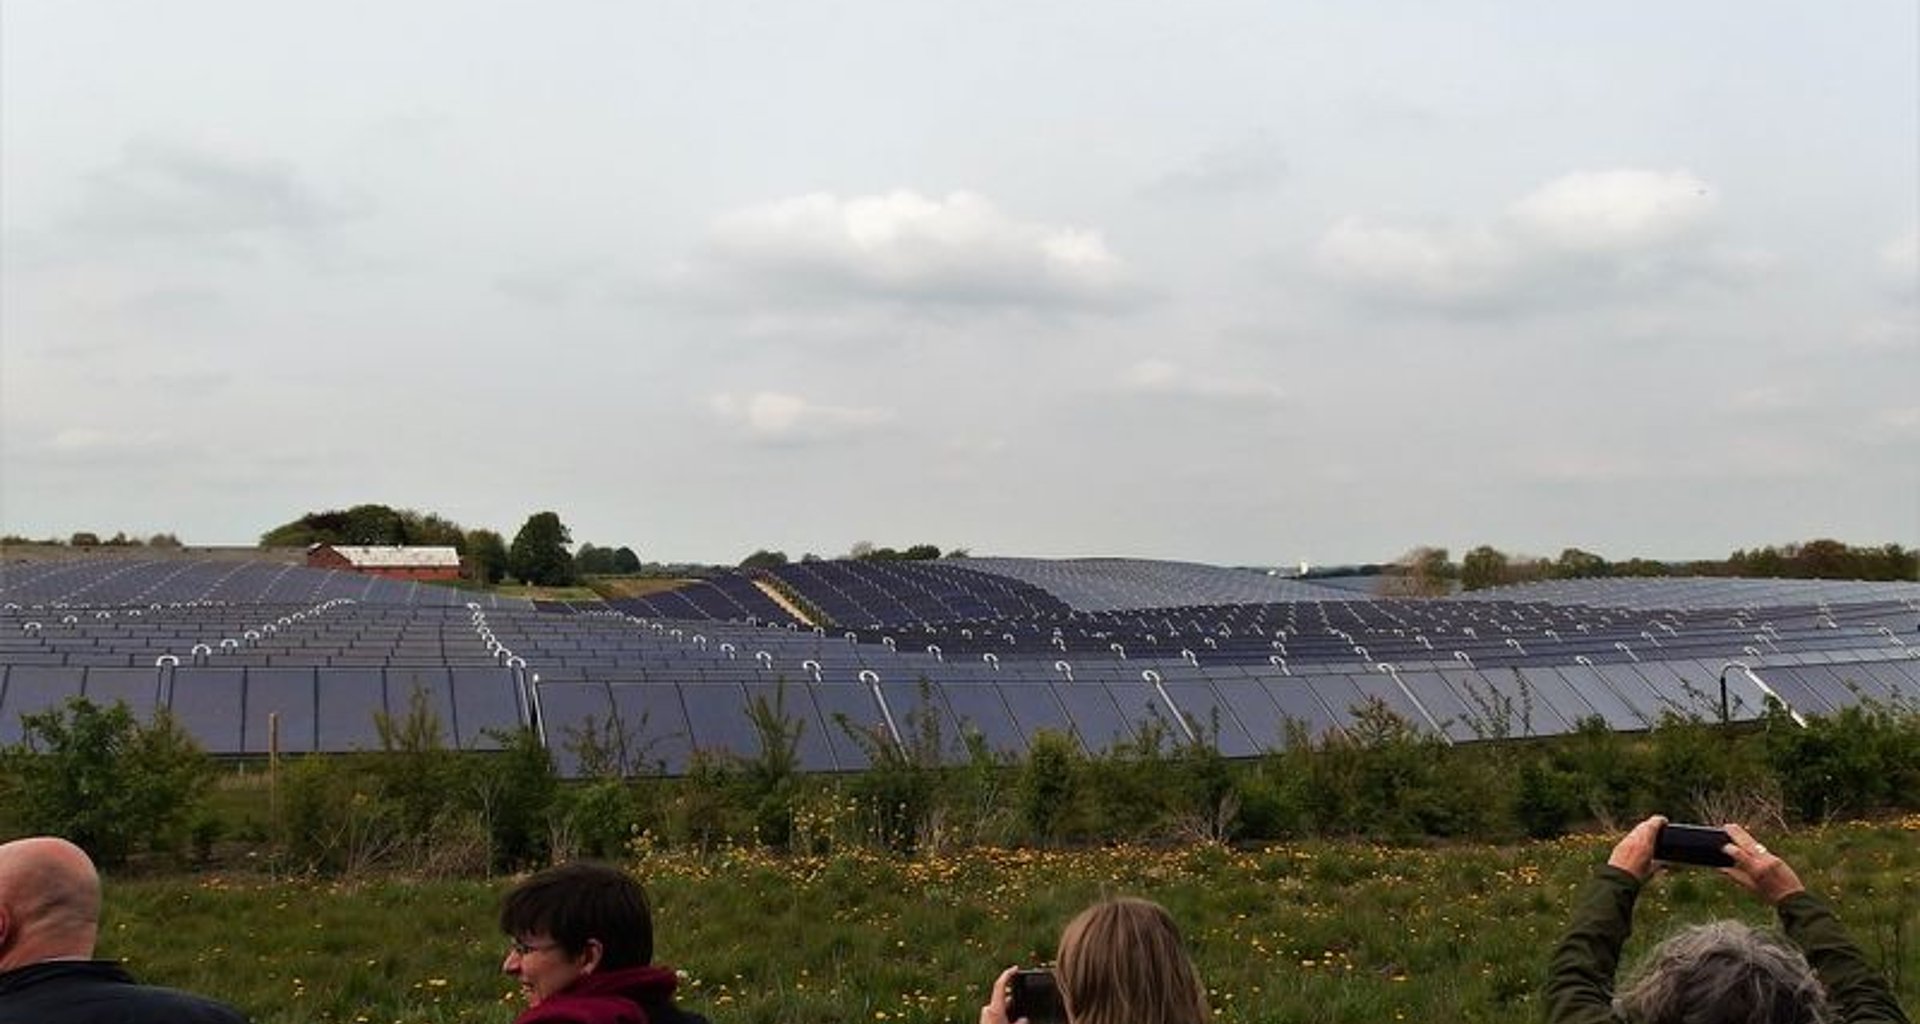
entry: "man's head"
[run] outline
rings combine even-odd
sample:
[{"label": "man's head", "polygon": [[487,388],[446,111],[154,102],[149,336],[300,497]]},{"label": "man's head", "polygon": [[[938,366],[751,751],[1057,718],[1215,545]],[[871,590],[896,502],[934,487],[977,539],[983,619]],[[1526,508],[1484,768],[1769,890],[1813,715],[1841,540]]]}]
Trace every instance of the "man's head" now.
[{"label": "man's head", "polygon": [[0,970],[9,970],[51,959],[91,957],[95,948],[101,904],[99,876],[86,853],[70,842],[54,837],[36,837],[0,844]]},{"label": "man's head", "polygon": [[1685,928],[1653,949],[1616,1001],[1626,1020],[1638,1024],[1821,1024],[1831,1019],[1825,992],[1804,956],[1771,934],[1737,921],[1719,921]]},{"label": "man's head", "polygon": [[636,881],[612,866],[589,862],[573,862],[536,873],[509,892],[501,903],[500,927],[514,944],[501,967],[518,978],[534,1004],[569,986],[580,977],[594,972],[650,964],[653,956],[653,932],[650,911],[644,892]]}]

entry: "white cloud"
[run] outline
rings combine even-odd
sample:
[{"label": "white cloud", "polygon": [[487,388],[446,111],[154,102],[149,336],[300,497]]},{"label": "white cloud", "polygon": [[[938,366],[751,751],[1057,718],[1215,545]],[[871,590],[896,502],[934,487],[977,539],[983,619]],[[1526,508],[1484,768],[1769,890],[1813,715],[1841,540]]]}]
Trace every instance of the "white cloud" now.
[{"label": "white cloud", "polygon": [[887,409],[843,407],[817,404],[798,396],[777,392],[764,391],[745,396],[724,393],[713,396],[708,405],[712,412],[750,439],[767,443],[802,443],[832,440],[870,432],[885,426],[894,419],[893,411]]},{"label": "white cloud", "polygon": [[1321,237],[1316,256],[1320,270],[1365,296],[1400,303],[1467,310],[1511,308],[1570,297],[1645,292],[1693,279],[1738,280],[1766,269],[1767,254],[1717,245],[1708,238],[1718,202],[1713,188],[1688,171],[1623,170],[1570,173],[1532,190],[1485,223],[1462,228],[1374,222],[1357,216],[1339,220]]},{"label": "white cloud", "polygon": [[1287,396],[1279,386],[1258,380],[1197,372],[1164,360],[1150,358],[1135,362],[1124,374],[1119,385],[1121,390],[1129,393],[1146,395],[1172,395],[1216,401],[1282,402]]},{"label": "white cloud", "polygon": [[1617,170],[1573,173],[1551,181],[1515,202],[1506,213],[1518,237],[1543,247],[1573,252],[1614,253],[1638,251],[1667,246],[1688,238],[1706,223],[1717,205],[1717,198],[1705,182],[1686,171]]},{"label": "white cloud", "polygon": [[730,212],[713,223],[708,246],[717,270],[764,291],[771,288],[799,300],[879,299],[899,302],[988,307],[1063,307],[1108,305],[1124,297],[1127,269],[1095,230],[1014,220],[978,194],[960,191],[935,199],[907,189],[884,194],[844,198],[828,193],[815,193]]}]

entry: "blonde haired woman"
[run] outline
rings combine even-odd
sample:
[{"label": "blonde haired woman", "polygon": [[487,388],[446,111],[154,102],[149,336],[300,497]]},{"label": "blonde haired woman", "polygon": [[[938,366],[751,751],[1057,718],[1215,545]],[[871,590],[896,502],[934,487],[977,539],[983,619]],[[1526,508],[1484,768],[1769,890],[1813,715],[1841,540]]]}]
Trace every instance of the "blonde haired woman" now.
[{"label": "blonde haired woman", "polygon": [[[1092,905],[1072,920],[1062,934],[1057,955],[1056,979],[1069,1024],[1205,1024],[1209,1017],[1205,991],[1172,917],[1159,905],[1141,898],[1119,898]],[[996,979],[989,1002],[981,1008],[980,1024],[1022,1024],[1025,1018],[1009,1021],[1009,987],[1018,968],[1009,968]]]}]

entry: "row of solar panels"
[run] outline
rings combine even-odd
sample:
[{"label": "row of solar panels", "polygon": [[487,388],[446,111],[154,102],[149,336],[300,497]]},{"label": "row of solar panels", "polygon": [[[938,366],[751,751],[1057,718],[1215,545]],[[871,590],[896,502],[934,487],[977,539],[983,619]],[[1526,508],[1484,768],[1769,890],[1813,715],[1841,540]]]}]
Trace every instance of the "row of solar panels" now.
[{"label": "row of solar panels", "polygon": [[497,746],[488,731],[515,729],[531,721],[526,698],[515,672],[501,668],[244,668],[183,666],[171,669],[10,665],[0,671],[0,744],[16,743],[22,738],[21,716],[53,709],[78,696],[102,705],[122,700],[143,719],[164,706],[207,751],[218,754],[265,754],[271,745],[270,722],[278,722],[278,749],[291,753],[377,749],[376,715],[405,716],[417,691],[441,725],[443,741],[463,749],[490,749]]},{"label": "row of solar panels", "polygon": [[462,607],[474,600],[488,607],[531,608],[531,601],[470,592],[439,585],[343,571],[273,563],[184,558],[149,559],[118,555],[0,564],[0,599],[25,606],[42,605],[136,606],[151,603],[202,601],[244,604],[316,602],[341,598],[372,604]]},{"label": "row of solar panels", "polygon": [[963,731],[976,731],[994,749],[1019,755],[1042,729],[1074,737],[1086,750],[1101,751],[1149,726],[1212,743],[1229,757],[1250,757],[1285,744],[1290,721],[1313,736],[1353,727],[1357,708],[1375,702],[1422,730],[1456,741],[1566,733],[1593,716],[1617,730],[1644,730],[1669,712],[1711,719],[1720,714],[1720,682],[1724,674],[1729,717],[1751,720],[1773,699],[1804,716],[1825,715],[1866,700],[1909,707],[1920,697],[1920,658],[1832,662],[1756,664],[1751,670],[1696,661],[1486,670],[1333,673],[1291,676],[1252,666],[1198,667],[1175,661],[1148,669],[1112,664],[1073,678],[1035,666],[964,666],[934,683],[906,675],[821,680],[754,670],[673,682],[542,681],[529,686],[511,669],[237,668],[115,669],[8,665],[0,675],[0,745],[21,739],[21,718],[79,695],[98,702],[124,701],[141,715],[166,706],[208,751],[223,754],[264,754],[275,722],[278,749],[292,753],[376,748],[376,714],[405,715],[416,692],[424,697],[450,743],[469,750],[495,747],[491,732],[535,723],[566,773],[578,771],[577,738],[611,729],[626,771],[683,773],[697,750],[752,754],[759,742],[749,711],[756,700],[777,703],[801,729],[798,754],[807,771],[851,770],[867,765],[869,745],[916,734],[915,724],[934,715],[957,757]]}]

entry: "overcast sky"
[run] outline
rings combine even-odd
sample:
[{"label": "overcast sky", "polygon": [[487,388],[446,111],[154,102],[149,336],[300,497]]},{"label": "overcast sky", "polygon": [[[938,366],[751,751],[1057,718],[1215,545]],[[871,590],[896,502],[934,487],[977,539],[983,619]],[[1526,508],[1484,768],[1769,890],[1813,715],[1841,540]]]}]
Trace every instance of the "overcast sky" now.
[{"label": "overcast sky", "polygon": [[646,559],[735,561],[759,546],[838,555],[857,541],[970,547],[976,554],[1146,556],[1251,564],[1388,559],[1417,544],[1682,558],[1818,537],[1920,546],[1920,29],[1913,0],[1577,4],[1374,2],[348,3],[9,1],[0,10],[0,532],[174,531],[190,543],[246,542],[305,511],[374,501],[511,532],[534,510],[556,509],[578,540],[631,545]]}]

